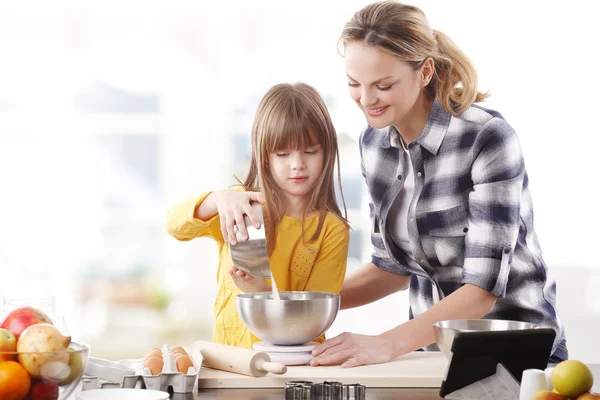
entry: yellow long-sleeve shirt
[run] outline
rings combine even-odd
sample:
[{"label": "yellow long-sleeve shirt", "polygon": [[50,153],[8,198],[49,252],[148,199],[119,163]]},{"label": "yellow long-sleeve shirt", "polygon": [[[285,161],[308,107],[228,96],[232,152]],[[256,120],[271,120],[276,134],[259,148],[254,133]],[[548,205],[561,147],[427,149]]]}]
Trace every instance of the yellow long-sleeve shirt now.
[{"label": "yellow long-sleeve shirt", "polygon": [[[339,293],[345,276],[349,241],[349,230],[337,216],[328,212],[320,235],[316,241],[304,244],[302,238],[302,219],[285,216],[277,227],[278,236],[275,247],[269,259],[273,276],[280,291],[317,291]],[[194,217],[195,210],[210,193],[206,193],[201,196],[192,198],[176,205],[168,211],[166,225],[168,233],[178,240],[185,241],[200,237],[209,237],[217,242],[219,254],[219,263],[217,273],[218,290],[214,305],[213,342],[242,347],[252,348],[252,344],[259,341],[245,326],[239,317],[236,308],[236,295],[242,292],[234,284],[228,272],[232,265],[229,244],[224,242],[220,227],[220,220],[218,214],[206,221],[201,220]],[[305,218],[305,238],[310,239],[318,226],[318,212]],[[270,278],[266,280],[270,285]],[[317,340],[322,341],[324,336]]]}]

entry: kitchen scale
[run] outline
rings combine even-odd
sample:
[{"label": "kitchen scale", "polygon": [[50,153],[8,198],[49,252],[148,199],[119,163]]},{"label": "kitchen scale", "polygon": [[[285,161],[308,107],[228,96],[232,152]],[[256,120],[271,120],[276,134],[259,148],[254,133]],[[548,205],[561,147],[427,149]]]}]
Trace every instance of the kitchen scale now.
[{"label": "kitchen scale", "polygon": [[530,369],[546,370],[556,333],[552,328],[537,328],[532,329],[497,331],[480,331],[458,332],[454,337],[451,348],[451,355],[445,378],[442,382],[439,393],[440,397],[450,399],[475,399],[480,400],[495,399],[510,400],[515,399],[515,384],[518,389],[521,382],[523,371]]},{"label": "kitchen scale", "polygon": [[309,363],[313,359],[312,350],[320,344],[320,343],[312,341],[302,345],[287,346],[279,345],[274,345],[270,343],[262,341],[253,344],[253,349],[259,351],[267,353],[270,357],[271,361],[280,362],[287,366],[296,365],[304,365]]}]

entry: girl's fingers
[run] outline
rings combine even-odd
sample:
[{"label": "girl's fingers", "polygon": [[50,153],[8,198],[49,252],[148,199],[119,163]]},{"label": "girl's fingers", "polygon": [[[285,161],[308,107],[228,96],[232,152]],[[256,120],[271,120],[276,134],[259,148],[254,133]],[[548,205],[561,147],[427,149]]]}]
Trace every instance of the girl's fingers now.
[{"label": "girl's fingers", "polygon": [[243,240],[247,240],[248,239],[248,235],[242,211],[236,210],[234,212],[235,223]]},{"label": "girl's fingers", "polygon": [[251,221],[253,226],[257,229],[259,229],[261,225],[260,221],[256,215],[250,203],[244,205],[243,209],[245,214],[248,216]]}]

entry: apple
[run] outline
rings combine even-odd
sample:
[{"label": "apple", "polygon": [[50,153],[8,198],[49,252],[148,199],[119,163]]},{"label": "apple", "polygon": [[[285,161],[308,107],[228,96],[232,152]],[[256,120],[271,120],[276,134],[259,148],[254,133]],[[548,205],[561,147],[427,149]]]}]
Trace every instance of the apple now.
[{"label": "apple", "polygon": [[59,397],[59,390],[58,383],[50,380],[32,379],[31,382],[31,386],[27,396],[24,400],[57,400]]},{"label": "apple", "polygon": [[[82,358],[80,353],[75,351],[71,351],[68,364],[69,370],[69,375],[58,383],[62,386],[66,385],[74,381],[77,377],[81,375],[83,367]],[[69,350],[73,350],[73,348],[69,346]]]},{"label": "apple", "polygon": [[600,393],[584,392],[586,393],[583,393],[576,398],[576,400],[600,400]]},{"label": "apple", "polygon": [[551,376],[551,380],[555,391],[570,398],[576,398],[581,394],[589,391],[593,385],[593,376],[590,370],[583,362],[576,360],[564,360],[555,366]]},{"label": "apple", "polygon": [[[16,352],[16,347],[17,341],[15,335],[9,330],[0,328],[0,353],[5,352]],[[13,360],[16,358],[16,354],[0,354],[0,362],[5,361]]]},{"label": "apple", "polygon": [[532,400],[569,400],[569,398],[565,396],[558,393],[552,392],[553,391],[541,390],[543,391],[539,391],[533,396]]},{"label": "apple", "polygon": [[21,307],[11,311],[0,325],[0,328],[10,330],[15,336],[17,341],[23,331],[30,326],[41,323],[52,324],[51,319],[46,314],[39,310],[32,307]]}]

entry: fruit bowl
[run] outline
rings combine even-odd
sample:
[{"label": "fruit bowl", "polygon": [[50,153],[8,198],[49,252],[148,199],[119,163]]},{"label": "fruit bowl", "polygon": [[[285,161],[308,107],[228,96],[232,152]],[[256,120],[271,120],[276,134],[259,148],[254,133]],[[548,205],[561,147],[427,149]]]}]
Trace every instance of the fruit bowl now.
[{"label": "fruit bowl", "polygon": [[70,341],[68,350],[49,352],[0,352],[0,399],[13,400],[63,400],[68,398],[79,384],[89,356],[89,345]]}]

